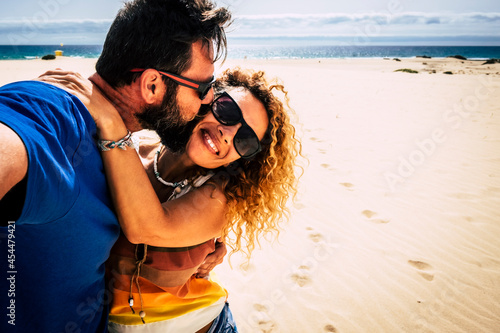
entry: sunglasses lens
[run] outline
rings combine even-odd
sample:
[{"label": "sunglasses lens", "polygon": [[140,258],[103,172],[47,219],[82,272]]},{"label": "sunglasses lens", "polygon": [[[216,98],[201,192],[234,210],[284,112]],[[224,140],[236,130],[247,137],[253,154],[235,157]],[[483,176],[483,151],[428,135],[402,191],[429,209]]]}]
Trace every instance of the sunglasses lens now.
[{"label": "sunglasses lens", "polygon": [[244,121],[243,116],[239,107],[233,99],[227,95],[223,94],[215,100],[212,106],[212,112],[216,119],[222,124],[228,126],[232,126],[242,122],[242,126],[238,130],[233,139],[234,147],[240,156],[244,158],[249,158],[251,157],[260,151],[260,143],[258,138],[254,131]]},{"label": "sunglasses lens", "polygon": [[203,91],[199,92],[199,96],[200,100],[204,100],[209,92],[212,88],[212,86],[210,85],[206,87]]},{"label": "sunglasses lens", "polygon": [[220,96],[213,104],[213,113],[217,120],[226,125],[232,125],[236,124],[240,121],[242,116],[238,106],[234,102],[231,98],[224,96]]},{"label": "sunglasses lens", "polygon": [[255,133],[250,127],[246,126],[242,126],[238,131],[233,139],[234,146],[237,152],[243,157],[248,157],[258,152],[259,148],[259,142],[258,138]]}]

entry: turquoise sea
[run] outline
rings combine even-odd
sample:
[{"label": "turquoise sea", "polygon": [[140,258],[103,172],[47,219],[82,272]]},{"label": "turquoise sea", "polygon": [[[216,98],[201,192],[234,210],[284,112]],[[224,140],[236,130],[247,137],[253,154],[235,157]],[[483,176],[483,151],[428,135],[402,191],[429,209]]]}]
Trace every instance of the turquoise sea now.
[{"label": "turquoise sea", "polygon": [[[469,59],[481,59],[500,58],[500,46],[398,46],[392,45],[388,46],[350,45],[328,45],[327,41],[323,43],[319,40],[312,42],[306,39],[296,39],[286,40],[275,38],[245,38],[229,41],[228,59],[240,59],[244,58],[253,59],[280,58],[379,58],[390,57],[409,58],[422,55],[441,58],[453,55],[461,55]],[[40,58],[47,54],[54,54],[54,50],[62,50],[64,55],[70,57],[93,58],[98,57],[102,51],[102,45],[46,45],[0,45],[0,60],[15,59],[29,59]]]}]

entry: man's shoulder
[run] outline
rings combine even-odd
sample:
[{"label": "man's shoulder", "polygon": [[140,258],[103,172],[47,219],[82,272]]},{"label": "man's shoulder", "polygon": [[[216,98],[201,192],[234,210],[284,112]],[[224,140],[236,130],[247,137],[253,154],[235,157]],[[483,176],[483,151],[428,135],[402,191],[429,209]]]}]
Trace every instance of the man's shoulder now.
[{"label": "man's shoulder", "polygon": [[0,91],[11,91],[31,89],[41,90],[56,91],[63,92],[63,90],[56,87],[50,84],[41,81],[35,80],[26,80],[24,81],[18,81],[9,83],[0,87]]},{"label": "man's shoulder", "polygon": [[[42,122],[67,119],[70,122],[74,122],[75,111],[79,114],[84,117],[87,123],[90,116],[84,105],[74,96],[62,89],[44,82],[33,80],[31,81],[21,81],[10,83],[4,86],[0,87],[0,118],[16,118],[22,117],[31,119],[37,122],[42,120]],[[19,114],[17,117],[13,114]],[[1,112],[2,110],[7,112]]]},{"label": "man's shoulder", "polygon": [[76,151],[84,141],[90,143],[86,146],[92,145],[92,136],[95,131],[95,125],[90,115],[83,105],[77,102],[76,98],[63,90],[46,83],[35,81],[23,81],[10,84],[0,89],[0,121],[12,129],[22,140],[30,156],[57,154],[64,159],[65,150]]},{"label": "man's shoulder", "polygon": [[59,104],[62,107],[66,106],[65,104],[69,103],[73,104],[72,96],[64,90],[50,84],[44,82],[32,80],[33,81],[21,81],[10,83],[4,86],[0,87],[0,104],[5,105],[6,104],[12,107],[16,108],[18,103],[21,108],[25,102],[31,103],[31,108],[37,108],[36,105],[39,104],[45,106],[50,106],[50,108],[58,108]]}]

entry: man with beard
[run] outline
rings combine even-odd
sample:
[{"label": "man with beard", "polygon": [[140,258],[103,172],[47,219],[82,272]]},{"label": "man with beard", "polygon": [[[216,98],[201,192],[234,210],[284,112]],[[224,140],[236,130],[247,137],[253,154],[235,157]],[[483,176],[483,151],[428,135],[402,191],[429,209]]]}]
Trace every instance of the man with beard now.
[{"label": "man with beard", "polygon": [[[106,332],[109,299],[104,280],[104,264],[120,230],[108,192],[99,150],[118,149],[133,149],[129,135],[122,138],[104,138],[96,142],[96,126],[88,111],[79,99],[52,85],[36,81],[15,82],[0,88],[0,252],[2,256],[0,279],[0,307],[6,311],[0,323],[0,332]],[[92,89],[99,89],[115,105],[129,130],[133,132],[144,128],[156,130],[166,145],[176,149],[183,146],[182,142],[173,142],[183,125],[193,119],[202,105],[212,102],[213,62],[225,52],[226,44],[224,29],[231,17],[226,8],[216,8],[209,0],[136,0],[128,3],[118,14],[109,31],[94,74],[90,79],[93,83]]]}]

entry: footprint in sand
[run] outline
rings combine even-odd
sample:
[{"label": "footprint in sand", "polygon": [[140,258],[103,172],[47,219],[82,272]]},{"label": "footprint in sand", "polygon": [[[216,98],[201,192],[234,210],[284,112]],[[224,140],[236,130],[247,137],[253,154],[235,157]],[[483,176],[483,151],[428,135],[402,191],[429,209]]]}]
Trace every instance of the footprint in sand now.
[{"label": "footprint in sand", "polygon": [[433,267],[429,264],[425,262],[420,261],[408,260],[408,263],[417,270],[418,274],[419,274],[425,279],[428,281],[432,281],[434,278],[434,272]]},{"label": "footprint in sand", "polygon": [[261,304],[257,303],[253,306],[256,311],[252,315],[254,318],[256,326],[259,330],[259,332],[266,333],[270,333],[275,331],[276,326],[267,313],[268,310],[266,306],[265,306]]},{"label": "footprint in sand", "polygon": [[389,223],[390,221],[386,219],[371,219],[370,221],[374,223],[383,224]]},{"label": "footprint in sand", "polygon": [[324,331],[326,332],[335,333],[339,331],[334,327],[335,326],[329,324],[330,325],[326,325],[324,328]]},{"label": "footprint in sand", "polygon": [[306,206],[303,204],[298,202],[293,204],[294,208],[299,209],[297,210],[301,210],[305,208]]},{"label": "footprint in sand", "polygon": [[374,216],[375,214],[376,216],[376,213],[372,211],[368,210],[365,210],[361,213],[368,218],[370,218]]},{"label": "footprint in sand", "polygon": [[321,242],[324,238],[322,234],[318,232],[311,231],[308,236],[309,239],[316,243],[317,243]]},{"label": "footprint in sand", "polygon": [[330,165],[331,164],[324,163],[323,164],[319,165],[323,168],[330,171],[334,171],[337,170]]},{"label": "footprint in sand", "polygon": [[274,332],[275,324],[273,321],[269,320],[262,320],[260,321],[259,321],[257,326],[261,333],[270,333]]},{"label": "footprint in sand", "polygon": [[380,218],[376,218],[377,213],[370,210],[364,210],[363,212],[362,210],[362,215],[363,215],[368,218],[371,222],[376,223],[383,224],[388,223],[391,221],[388,219]]},{"label": "footprint in sand", "polygon": [[315,228],[308,226],[306,228],[308,236],[309,239],[316,243],[318,243],[324,240],[324,236],[319,232],[315,230]]},{"label": "footprint in sand", "polygon": [[311,283],[311,277],[309,271],[309,267],[307,266],[300,266],[291,276],[291,280],[300,287],[303,287]]},{"label": "footprint in sand", "polygon": [[242,275],[242,279],[243,279],[246,281],[251,281],[255,275],[257,271],[257,270],[254,264],[245,262],[239,265],[239,270]]},{"label": "footprint in sand", "polygon": [[261,304],[257,303],[255,304],[253,305],[255,306],[253,306],[256,311],[261,312],[265,312],[267,311],[267,307]]},{"label": "footprint in sand", "polygon": [[342,186],[346,188],[350,191],[353,191],[354,189],[354,185],[350,183],[338,183]]}]

